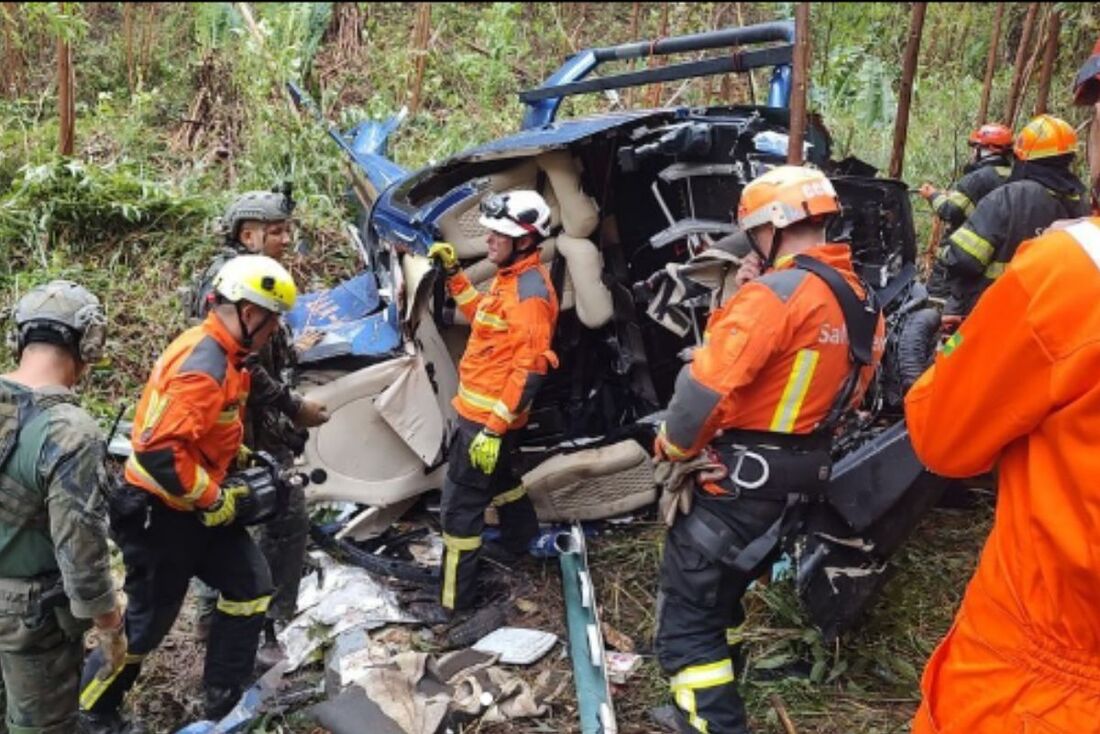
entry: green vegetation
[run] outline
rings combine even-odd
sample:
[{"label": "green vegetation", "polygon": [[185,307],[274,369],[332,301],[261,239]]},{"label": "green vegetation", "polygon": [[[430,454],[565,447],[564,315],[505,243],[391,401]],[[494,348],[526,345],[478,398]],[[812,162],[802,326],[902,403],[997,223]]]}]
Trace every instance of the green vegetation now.
[{"label": "green vegetation", "polygon": [[[340,154],[313,120],[294,112],[281,85],[287,80],[302,81],[328,117],[346,128],[365,118],[385,117],[411,101],[418,52],[413,41],[417,7],[406,3],[267,3],[251,5],[252,23],[238,4],[4,3],[0,13],[0,299],[5,305],[36,282],[60,276],[81,280],[103,297],[110,315],[112,365],[91,378],[87,402],[104,418],[134,401],[156,354],[183,325],[176,291],[211,254],[213,221],[235,191],[294,181],[302,237],[312,247],[293,267],[311,288],[351,272],[356,258],[342,236],[343,222],[353,220]],[[794,16],[792,3],[452,3],[432,5],[419,105],[390,144],[393,158],[410,169],[516,130],[523,113],[514,92],[539,83],[571,52],[588,47]],[[900,575],[880,602],[869,625],[839,647],[827,648],[806,626],[786,583],[762,589],[753,597],[754,655],[758,673],[804,659],[811,664],[810,678],[749,676],[752,709],[758,723],[775,722],[766,694],[781,692],[801,731],[902,732],[914,705],[922,662],[948,625],[985,528],[972,526],[975,517],[938,514],[903,553]],[[855,154],[883,170],[888,164],[909,6],[901,3],[818,3],[812,7],[813,48],[810,105],[832,131],[835,159]],[[929,4],[903,174],[913,187],[925,179],[946,185],[964,162],[981,91],[994,4]],[[594,551],[610,623],[643,639],[650,634],[659,533],[598,542]],[[1050,101],[1052,111],[1078,123],[1082,114],[1068,106],[1069,79],[1100,33],[1100,9],[1093,3],[1057,3],[1064,19]],[[754,78],[664,84],[659,102],[695,105],[763,97],[768,75],[760,71]],[[75,73],[76,149],[71,159],[58,156],[57,38],[72,43]],[[989,118],[1002,115],[1026,5],[1017,2],[1006,9]],[[651,661],[623,694],[623,731],[646,731],[645,710],[665,694],[662,678]],[[569,99],[562,115],[579,115],[654,103],[649,89]],[[1037,64],[1021,105],[1021,121],[1034,109]],[[914,201],[922,243],[931,221],[922,202]],[[571,719],[568,707],[559,707],[562,731]]]}]

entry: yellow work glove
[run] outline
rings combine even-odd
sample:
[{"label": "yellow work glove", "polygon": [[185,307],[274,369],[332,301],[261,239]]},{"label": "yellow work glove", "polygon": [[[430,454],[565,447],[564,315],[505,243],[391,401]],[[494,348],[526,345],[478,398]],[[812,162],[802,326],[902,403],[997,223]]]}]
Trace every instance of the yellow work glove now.
[{"label": "yellow work glove", "polygon": [[249,495],[250,489],[246,484],[236,484],[238,485],[221,486],[218,498],[210,507],[200,512],[200,520],[208,527],[220,526],[230,524],[236,518],[238,502]]},{"label": "yellow work glove", "polygon": [[468,454],[472,465],[487,475],[493,473],[499,457],[501,442],[501,437],[487,429],[482,429],[475,437],[470,445]]},{"label": "yellow work glove", "polygon": [[106,680],[119,670],[125,663],[127,648],[127,639],[124,628],[124,618],[120,615],[117,625],[113,627],[95,627],[96,646],[103,656],[104,660],[102,667],[97,671],[96,676],[99,680]]},{"label": "yellow work glove", "polygon": [[245,469],[251,467],[253,462],[253,452],[249,447],[242,443],[238,448],[236,456],[236,465],[237,469]]},{"label": "yellow work glove", "polygon": [[459,261],[454,246],[446,242],[436,242],[428,249],[428,257],[439,262],[442,267],[447,274],[451,275],[457,272],[459,268]]}]

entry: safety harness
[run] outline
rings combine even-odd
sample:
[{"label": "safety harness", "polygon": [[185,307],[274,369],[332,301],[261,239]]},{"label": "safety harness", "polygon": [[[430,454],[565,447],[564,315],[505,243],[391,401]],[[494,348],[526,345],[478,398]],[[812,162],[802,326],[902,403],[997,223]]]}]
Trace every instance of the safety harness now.
[{"label": "safety harness", "polygon": [[796,435],[759,431],[729,430],[713,444],[730,470],[730,476],[724,482],[732,488],[724,492],[724,498],[735,500],[745,493],[753,498],[786,503],[783,511],[765,532],[742,547],[734,533],[717,514],[698,503],[683,519],[688,536],[705,557],[747,575],[753,574],[785,537],[789,537],[802,520],[798,507],[823,497],[832,468],[831,448],[834,429],[849,407],[863,368],[872,364],[874,339],[880,309],[870,288],[863,300],[834,268],[805,255],[795,255],[794,266],[820,278],[829,287],[841,308],[847,329],[851,369],[826,416],[809,435]]}]

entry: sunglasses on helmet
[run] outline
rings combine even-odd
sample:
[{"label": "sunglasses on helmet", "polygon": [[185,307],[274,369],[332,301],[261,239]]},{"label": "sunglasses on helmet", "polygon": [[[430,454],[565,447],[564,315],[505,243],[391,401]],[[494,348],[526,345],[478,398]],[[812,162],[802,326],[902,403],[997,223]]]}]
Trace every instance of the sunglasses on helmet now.
[{"label": "sunglasses on helmet", "polygon": [[526,231],[532,234],[539,234],[538,229],[534,225],[538,218],[538,211],[532,208],[513,214],[508,211],[508,204],[509,198],[508,194],[491,194],[480,201],[479,208],[481,213],[492,219],[504,219],[514,222]]}]

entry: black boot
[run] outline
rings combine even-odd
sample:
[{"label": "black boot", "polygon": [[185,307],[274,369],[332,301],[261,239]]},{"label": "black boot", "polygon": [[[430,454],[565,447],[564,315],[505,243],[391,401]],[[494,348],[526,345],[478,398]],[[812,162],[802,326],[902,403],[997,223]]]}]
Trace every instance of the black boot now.
[{"label": "black boot", "polygon": [[241,696],[240,688],[213,686],[207,685],[204,690],[204,715],[207,720],[218,722],[227,715],[237,704]]}]

